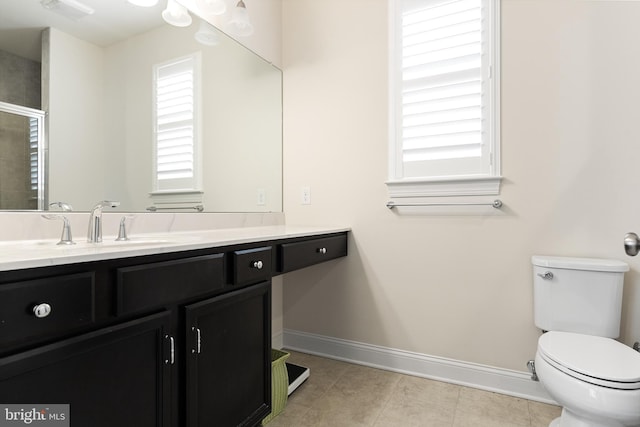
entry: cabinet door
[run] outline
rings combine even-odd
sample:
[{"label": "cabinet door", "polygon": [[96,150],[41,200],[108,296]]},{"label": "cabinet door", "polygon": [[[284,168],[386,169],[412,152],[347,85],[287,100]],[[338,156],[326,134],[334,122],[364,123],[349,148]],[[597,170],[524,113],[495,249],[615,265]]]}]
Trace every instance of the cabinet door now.
[{"label": "cabinet door", "polygon": [[271,402],[271,358],[270,353],[271,341],[270,282],[266,281],[249,287],[200,302],[186,307],[187,365],[187,383],[186,406],[187,427],[223,427],[256,425],[269,413]]},{"label": "cabinet door", "polygon": [[168,336],[170,315],[166,312],[150,316],[68,339],[0,359],[0,402],[22,404],[69,404],[71,426],[112,427],[116,426],[157,427],[169,426],[170,397],[171,341]]}]

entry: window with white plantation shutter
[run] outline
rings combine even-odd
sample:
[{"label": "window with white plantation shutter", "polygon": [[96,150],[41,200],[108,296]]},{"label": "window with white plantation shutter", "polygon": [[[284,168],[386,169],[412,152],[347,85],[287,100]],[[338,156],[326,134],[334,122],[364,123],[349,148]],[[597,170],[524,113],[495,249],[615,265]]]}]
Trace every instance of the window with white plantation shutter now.
[{"label": "window with white plantation shutter", "polygon": [[387,183],[392,197],[498,194],[500,181],[498,109],[499,93],[499,39],[498,34],[499,0],[390,0],[392,5],[391,42],[391,109],[390,178]]},{"label": "window with white plantation shutter", "polygon": [[199,91],[198,87],[200,68],[200,60],[199,53],[154,66],[154,184],[154,192],[186,192],[198,190],[200,185],[198,126]]}]

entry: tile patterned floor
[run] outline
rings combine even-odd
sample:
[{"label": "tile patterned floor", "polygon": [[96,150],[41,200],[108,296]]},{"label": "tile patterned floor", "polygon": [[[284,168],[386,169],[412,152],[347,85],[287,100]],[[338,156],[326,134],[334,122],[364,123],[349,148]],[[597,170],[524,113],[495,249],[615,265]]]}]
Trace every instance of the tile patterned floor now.
[{"label": "tile patterned floor", "polygon": [[494,393],[366,367],[295,352],[292,352],[288,361],[311,368],[311,376],[290,398],[284,411],[269,423],[267,427],[358,427],[362,426],[377,427],[545,427],[560,414],[560,407]]}]

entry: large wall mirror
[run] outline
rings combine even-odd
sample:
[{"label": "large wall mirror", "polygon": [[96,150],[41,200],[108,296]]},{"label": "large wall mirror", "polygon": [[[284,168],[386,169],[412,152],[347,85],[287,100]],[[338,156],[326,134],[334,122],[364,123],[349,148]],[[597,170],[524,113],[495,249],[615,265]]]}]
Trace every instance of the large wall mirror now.
[{"label": "large wall mirror", "polygon": [[[3,0],[0,4],[0,111],[0,162],[0,210],[48,209],[51,202],[65,202],[78,211],[88,211],[98,200],[118,200],[122,211],[196,211],[202,207],[209,212],[278,212],[282,210],[282,74],[279,69],[194,15],[190,27],[177,27],[166,24],[161,17],[166,1],[151,8],[136,7],[124,1],[81,0],[95,11],[92,15],[73,19],[42,7],[40,0]],[[195,161],[197,188],[187,191],[158,185],[158,137],[159,109],[172,107],[158,107],[158,68],[187,57],[195,58],[200,74],[195,73],[193,104],[196,111],[193,121]],[[46,139],[37,134],[38,110],[45,111]],[[202,30],[208,31],[206,37],[195,37]]]}]

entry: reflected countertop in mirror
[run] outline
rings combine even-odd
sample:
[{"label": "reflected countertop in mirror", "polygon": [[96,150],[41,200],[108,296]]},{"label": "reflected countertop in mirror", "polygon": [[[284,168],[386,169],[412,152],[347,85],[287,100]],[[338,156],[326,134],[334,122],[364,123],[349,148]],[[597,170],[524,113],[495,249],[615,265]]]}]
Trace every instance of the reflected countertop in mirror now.
[{"label": "reflected countertop in mirror", "polygon": [[[194,35],[204,27],[194,14],[192,26],[182,28],[167,25],[159,18],[162,6],[143,11],[155,15],[140,31],[123,39],[118,38],[107,41],[86,40],[60,17],[48,11],[29,12],[35,2],[7,0],[0,7],[0,56],[25,58],[32,61],[27,46],[11,46],[3,43],[21,33],[25,42],[28,34],[45,35],[42,47],[41,108],[46,114],[46,144],[42,159],[44,166],[45,202],[63,201],[73,206],[74,210],[89,210],[98,200],[119,200],[121,211],[145,211],[150,207],[180,211],[202,205],[207,212],[278,212],[282,210],[282,74],[280,70],[211,26],[213,43],[199,43]],[[196,115],[194,131],[199,139],[197,164],[202,172],[197,191],[158,192],[154,184],[155,170],[154,155],[157,127],[154,118],[154,66],[194,54],[200,58],[201,75],[196,87],[200,113]],[[97,24],[102,0],[82,0],[97,10],[91,17],[92,27],[105,31],[103,26]],[[17,102],[4,94],[0,87],[0,102]],[[139,15],[142,10],[126,4],[129,11]],[[0,208],[6,190],[0,182]],[[0,151],[0,162],[10,162],[5,154]],[[113,14],[115,5],[109,2],[109,14]],[[39,19],[28,26],[27,17]],[[75,23],[78,28],[84,26],[81,19]]]}]

